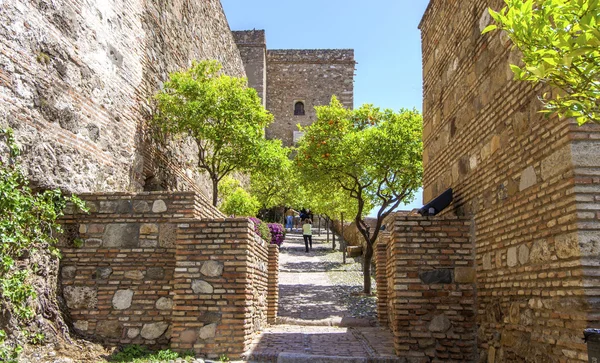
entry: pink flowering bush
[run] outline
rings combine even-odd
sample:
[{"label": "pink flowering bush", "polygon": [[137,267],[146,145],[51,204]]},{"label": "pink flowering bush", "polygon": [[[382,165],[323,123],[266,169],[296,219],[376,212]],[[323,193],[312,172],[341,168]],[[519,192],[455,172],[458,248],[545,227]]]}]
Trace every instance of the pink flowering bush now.
[{"label": "pink flowering bush", "polygon": [[269,223],[268,226],[271,233],[271,244],[276,244],[280,247],[283,242],[285,237],[285,230],[282,224],[274,223]]}]

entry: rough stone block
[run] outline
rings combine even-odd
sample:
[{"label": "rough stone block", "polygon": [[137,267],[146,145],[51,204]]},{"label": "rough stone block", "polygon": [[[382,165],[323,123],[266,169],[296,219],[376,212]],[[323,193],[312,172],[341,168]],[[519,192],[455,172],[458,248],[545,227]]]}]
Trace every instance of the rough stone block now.
[{"label": "rough stone block", "polygon": [[419,273],[419,277],[424,284],[452,283],[452,274],[450,269],[435,269],[437,270],[423,272]]},{"label": "rough stone block", "polygon": [[73,279],[76,275],[77,268],[74,266],[64,266],[61,271],[61,275],[63,279]]},{"label": "rough stone block", "polygon": [[207,282],[203,280],[193,280],[191,286],[192,289],[194,293],[199,294],[210,294],[212,293],[214,289],[212,285]]},{"label": "rough stone block", "polygon": [[176,224],[160,224],[159,229],[159,235],[158,239],[160,247],[167,248],[171,248],[175,247],[176,239]]},{"label": "rough stone block", "polygon": [[97,305],[97,292],[96,288],[85,286],[66,286],[63,290],[63,295],[67,304],[70,309],[95,309]]},{"label": "rough stone block", "polygon": [[155,323],[144,324],[141,330],[141,336],[145,339],[150,340],[154,340],[158,338],[163,335],[169,326],[169,324],[165,322],[159,322]]},{"label": "rough stone block", "polygon": [[136,328],[128,328],[127,331],[127,336],[129,339],[133,339],[137,337],[140,333],[140,329]]},{"label": "rough stone block", "polygon": [[220,276],[222,275],[224,266],[221,262],[209,260],[209,261],[204,262],[202,266],[200,271],[203,275],[211,277],[215,277]]},{"label": "rough stone block", "polygon": [[164,269],[161,267],[149,267],[146,273],[146,277],[149,279],[154,279],[159,280],[164,278]]},{"label": "rough stone block", "polygon": [[85,320],[80,320],[72,322],[75,329],[83,332],[87,331],[89,326],[89,322]]},{"label": "rough stone block", "polygon": [[152,208],[152,212],[157,213],[161,213],[167,211],[167,207],[165,202],[164,201],[159,199],[159,200],[154,201]]},{"label": "rough stone block", "polygon": [[455,282],[460,283],[471,283],[475,282],[476,273],[475,268],[469,267],[456,267],[454,270],[454,278]]},{"label": "rough stone block", "polygon": [[128,289],[126,290],[117,290],[114,295],[112,301],[112,305],[114,309],[121,310],[127,309],[131,306],[132,300],[134,293],[132,290]]},{"label": "rough stone block", "polygon": [[131,206],[131,202],[127,200],[117,200],[115,201],[100,201],[100,205],[99,212],[107,214],[126,214],[131,213],[132,209]]},{"label": "rough stone block", "polygon": [[125,272],[124,277],[127,279],[138,280],[142,280],[144,277],[144,272],[137,270],[132,270],[134,271],[129,271]]},{"label": "rough stone block", "polygon": [[517,265],[518,264],[518,260],[517,247],[516,246],[508,248],[507,253],[507,264],[509,267],[513,267]]},{"label": "rough stone block", "polygon": [[203,340],[214,338],[216,335],[216,330],[217,324],[209,324],[199,329],[199,338]]},{"label": "rough stone block", "polygon": [[526,244],[525,246],[524,244],[518,247],[518,260],[521,265],[522,265],[526,264],[529,260],[529,257],[530,251]]},{"label": "rough stone block", "polygon": [[431,321],[429,325],[429,331],[434,332],[446,332],[451,327],[451,323],[449,319],[443,314],[434,317]]},{"label": "rough stone block", "polygon": [[112,223],[107,225],[103,237],[103,247],[126,247],[132,248],[138,246],[139,238],[139,224],[135,223]]},{"label": "rough stone block", "polygon": [[136,213],[146,213],[151,211],[151,209],[149,205],[146,201],[140,200],[138,200],[133,202],[133,211]]},{"label": "rough stone block", "polygon": [[162,297],[158,299],[155,305],[155,307],[159,310],[171,310],[173,307],[173,300],[170,298],[164,297]]},{"label": "rough stone block", "polygon": [[570,234],[565,234],[555,237],[555,247],[556,253],[558,257],[564,259],[574,257],[580,255],[580,253],[578,241],[578,237],[576,233],[568,233]]},{"label": "rough stone block", "polygon": [[541,176],[542,180],[547,180],[556,175],[562,172],[572,165],[570,145],[567,144],[554,152],[550,155],[545,158],[541,161]]},{"label": "rough stone block", "polygon": [[145,223],[140,225],[140,234],[154,234],[158,233],[158,225],[153,223]]},{"label": "rough stone block", "polygon": [[96,330],[96,335],[100,337],[109,338],[114,338],[116,339],[121,338],[123,330],[122,326],[120,322],[115,320],[100,320],[97,325]]},{"label": "rough stone block", "polygon": [[112,273],[112,268],[108,267],[99,267],[97,268],[96,269],[96,279],[100,279],[104,280],[109,278]]},{"label": "rough stone block", "polygon": [[537,178],[534,167],[530,166],[524,170],[521,175],[519,186],[519,190],[522,191],[536,184],[537,182]]},{"label": "rough stone block", "polygon": [[548,244],[546,240],[538,240],[533,243],[529,256],[531,263],[541,263],[549,261],[551,259],[551,255],[550,250]]},{"label": "rough stone block", "polygon": [[194,343],[197,341],[198,335],[198,330],[196,329],[188,329],[179,334],[180,335],[179,340],[184,343]]}]

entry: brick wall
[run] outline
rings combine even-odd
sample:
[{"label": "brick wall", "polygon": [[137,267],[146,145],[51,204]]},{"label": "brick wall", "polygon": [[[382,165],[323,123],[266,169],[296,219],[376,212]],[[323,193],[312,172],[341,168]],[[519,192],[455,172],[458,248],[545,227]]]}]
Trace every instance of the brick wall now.
[{"label": "brick wall", "polygon": [[203,203],[203,198],[191,192],[150,192],[138,194],[90,194],[82,196],[90,210],[89,214],[74,213],[70,211],[62,221],[66,232],[60,237],[62,295],[69,309],[70,317],[76,332],[90,338],[112,343],[149,345],[157,348],[192,349],[199,354],[216,358],[220,353],[237,358],[245,351],[253,333],[263,327],[277,302],[277,296],[267,296],[269,279],[278,273],[267,269],[277,269],[278,249],[269,246],[253,232],[253,227],[247,219],[224,219],[217,210]]},{"label": "brick wall", "polygon": [[[34,185],[78,192],[117,191],[141,191],[149,181],[151,189],[163,184],[170,190],[188,189],[186,178],[170,175],[167,165],[160,164],[160,159],[147,159],[144,154],[145,142],[153,143],[144,126],[152,111],[151,98],[170,72],[189,66],[190,62],[197,59],[217,59],[224,64],[225,72],[231,75],[245,76],[243,65],[219,0],[209,0],[192,3],[180,0],[166,2],[102,1],[81,2],[72,0],[24,1],[3,3],[0,19],[0,125],[15,128],[17,141],[24,147],[23,162]],[[195,145],[188,140],[179,140],[160,147],[160,151],[180,170],[210,195],[207,179],[196,172]],[[148,174],[148,170],[161,170],[160,174]]]},{"label": "brick wall", "polygon": [[538,112],[541,107],[538,97],[546,90],[541,87],[514,81],[508,64],[519,62],[519,56],[502,33],[496,32],[481,35],[481,31],[491,21],[486,7],[500,9],[505,3],[499,0],[472,0],[460,2],[432,0],[421,22],[424,78],[424,203],[450,187],[454,188],[455,202],[444,212],[472,218],[476,254],[479,334],[478,341],[480,352],[490,361],[520,362],[526,360],[552,362],[562,360],[587,361],[586,347],[582,342],[582,330],[588,326],[597,327],[598,268],[600,225],[598,212],[600,147],[598,141],[600,129],[597,125],[579,127],[571,121],[545,117]]},{"label": "brick wall", "polygon": [[[274,115],[275,121],[267,128],[266,137],[281,139],[286,147],[292,145],[293,137],[293,131],[297,131],[297,124],[304,126],[310,125],[315,119],[315,106],[328,105],[332,95],[336,95],[341,102],[348,108],[353,108],[353,83],[355,64],[353,50],[267,50],[267,109]],[[294,115],[294,105],[298,100],[304,102],[305,116]]]},{"label": "brick wall", "polygon": [[476,330],[475,275],[473,247],[469,237],[470,223],[469,219],[425,217],[410,217],[398,215],[390,221],[387,229],[390,233],[379,238],[377,245],[377,287],[379,320],[390,327],[394,336],[394,345],[397,355],[420,362],[439,361],[473,361],[476,356]]},{"label": "brick wall", "polygon": [[267,303],[267,319],[269,324],[274,323],[277,317],[278,311],[279,285],[279,246],[272,244],[269,247],[269,258],[268,262],[269,264],[268,269],[269,273],[268,280]]}]

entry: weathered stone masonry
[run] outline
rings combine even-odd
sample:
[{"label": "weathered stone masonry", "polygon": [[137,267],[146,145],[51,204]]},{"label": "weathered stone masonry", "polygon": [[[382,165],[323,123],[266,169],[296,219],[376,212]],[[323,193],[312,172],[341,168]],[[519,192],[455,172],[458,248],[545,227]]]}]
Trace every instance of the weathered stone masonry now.
[{"label": "weathered stone masonry", "polygon": [[224,353],[231,357],[240,357],[246,350],[252,334],[266,324],[268,316],[274,316],[272,298],[267,296],[268,286],[277,285],[279,267],[271,261],[277,261],[278,248],[269,246],[253,232],[253,227],[247,219],[225,219],[211,206],[204,205],[202,197],[190,192],[154,192],[138,194],[95,194],[82,196],[90,210],[90,214],[70,213],[63,220],[66,232],[60,241],[64,257],[61,261],[62,293],[68,307],[75,331],[85,336],[112,343],[137,344],[180,350],[192,349],[200,354],[215,357]]},{"label": "weathered stone masonry", "polygon": [[83,4],[75,0],[43,1],[3,2],[0,7],[0,125],[15,128],[17,140],[24,148],[24,164],[33,184],[76,192],[119,191],[140,191],[144,188],[178,190],[196,188],[210,196],[207,179],[196,172],[195,144],[185,140],[160,147],[160,153],[171,165],[160,164],[163,158],[154,158],[156,146],[146,134],[144,124],[152,113],[150,99],[170,72],[189,66],[193,59],[217,59],[223,64],[226,73],[237,76],[245,76],[241,58],[230,31],[219,0],[192,2],[178,0],[165,2],[93,1]]},{"label": "weathered stone masonry", "polygon": [[537,98],[545,89],[514,81],[508,64],[519,62],[519,55],[511,49],[506,37],[498,31],[481,36],[482,29],[491,22],[487,7],[498,10],[505,4],[501,1],[470,0],[461,2],[432,0],[421,22],[424,76],[424,203],[429,201],[448,187],[453,187],[455,198],[453,205],[444,212],[448,216],[454,214],[471,218],[475,255],[477,298],[478,347],[482,360],[507,362],[538,361],[587,361],[586,347],[581,338],[585,327],[598,327],[599,276],[597,263],[600,253],[600,127],[593,125],[579,127],[569,120],[547,119],[538,112],[541,106]]}]

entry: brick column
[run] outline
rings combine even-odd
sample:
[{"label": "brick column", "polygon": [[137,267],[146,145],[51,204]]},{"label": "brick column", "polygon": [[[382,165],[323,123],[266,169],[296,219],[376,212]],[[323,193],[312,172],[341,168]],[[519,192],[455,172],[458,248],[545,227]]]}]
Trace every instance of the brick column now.
[{"label": "brick column", "polygon": [[267,300],[267,322],[272,325],[275,321],[278,313],[279,287],[278,285],[279,281],[279,247],[275,244],[269,245],[268,268],[268,277]]},{"label": "brick column", "polygon": [[425,361],[473,361],[476,355],[475,288],[475,273],[473,247],[469,237],[470,223],[469,219],[426,217],[396,217],[392,238],[388,246],[388,282],[393,288],[388,297],[390,305],[389,318],[395,341],[396,354],[401,357],[421,358]]},{"label": "brick column", "polygon": [[376,242],[375,248],[376,270],[377,301],[377,314],[380,325],[389,326],[387,306],[388,304],[388,293],[387,268],[387,261],[386,250],[388,242],[390,238],[390,232],[380,232],[379,236]]},{"label": "brick column", "polygon": [[246,219],[236,218],[178,223],[176,253],[176,266],[174,276],[174,303],[171,348],[178,351],[192,349],[197,353],[212,358],[218,358],[220,354],[226,354],[231,358],[239,358],[246,350],[250,344],[253,332],[266,322],[266,301],[265,297],[267,286],[267,256],[268,252],[266,243],[252,232],[251,223]]}]

